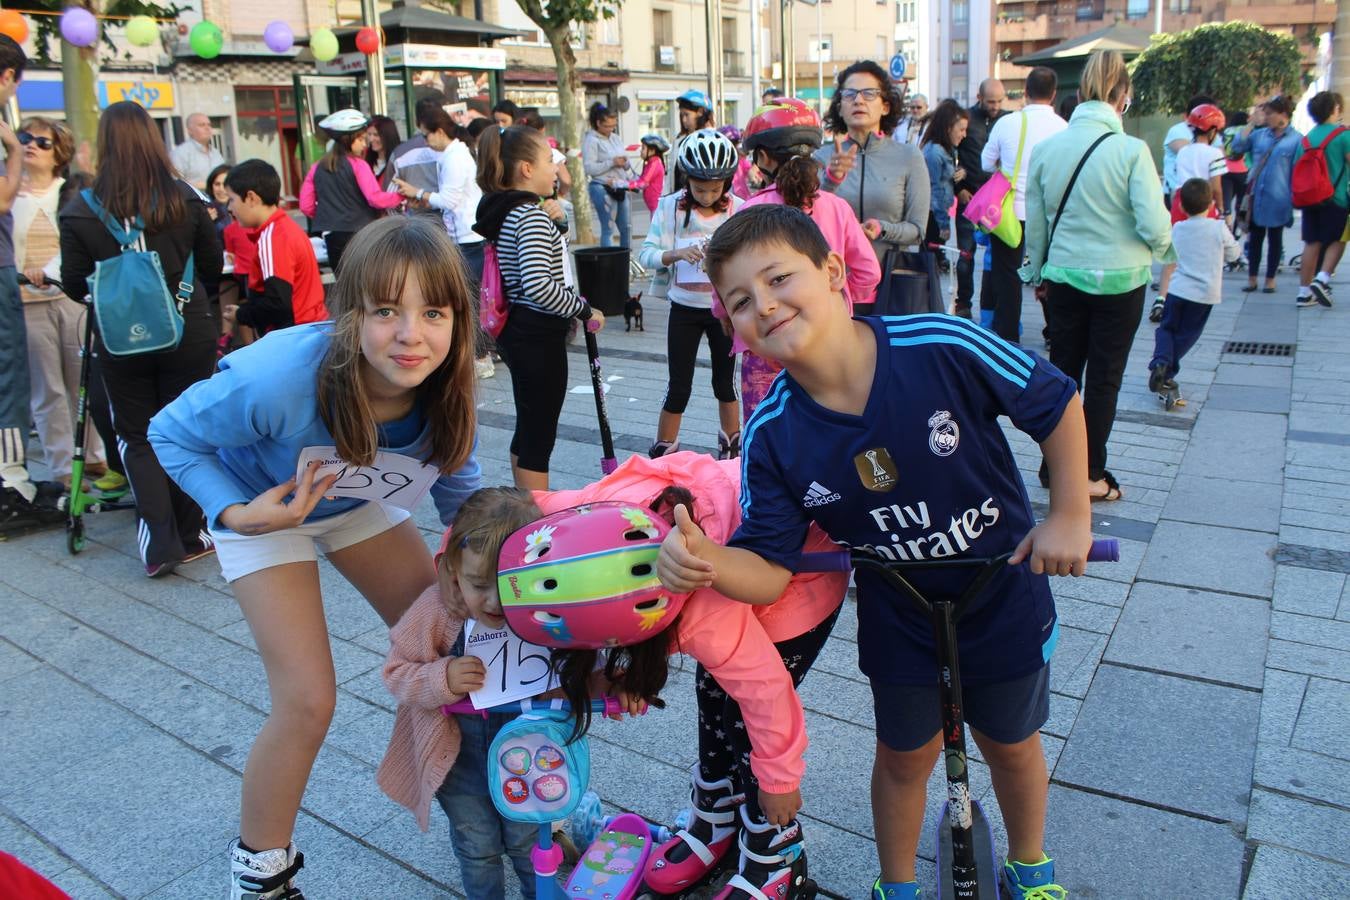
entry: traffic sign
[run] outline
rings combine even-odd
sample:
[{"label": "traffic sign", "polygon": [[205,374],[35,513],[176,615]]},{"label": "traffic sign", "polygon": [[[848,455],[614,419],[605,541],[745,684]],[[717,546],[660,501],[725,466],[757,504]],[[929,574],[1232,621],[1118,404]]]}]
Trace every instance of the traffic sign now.
[{"label": "traffic sign", "polygon": [[902,53],[897,53],[889,60],[889,73],[892,78],[898,80],[904,77],[906,70],[906,60]]}]

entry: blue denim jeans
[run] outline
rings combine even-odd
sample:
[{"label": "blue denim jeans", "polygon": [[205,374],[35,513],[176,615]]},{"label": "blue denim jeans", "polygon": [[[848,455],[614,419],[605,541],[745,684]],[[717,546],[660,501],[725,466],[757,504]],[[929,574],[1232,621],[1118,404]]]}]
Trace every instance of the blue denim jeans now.
[{"label": "blue denim jeans", "polygon": [[631,237],[629,218],[630,202],[626,193],[621,201],[616,200],[610,196],[601,183],[597,181],[591,181],[588,186],[589,196],[598,218],[601,232],[600,246],[609,246],[613,225],[617,225],[619,241],[617,246],[626,248],[630,247]]},{"label": "blue denim jeans", "polygon": [[505,900],[505,877],[501,857],[507,854],[521,884],[522,896],[529,900],[535,898],[535,878],[530,858],[538,833],[538,826],[505,820],[496,809],[488,792],[487,767],[489,746],[500,728],[515,716],[493,713],[486,720],[478,715],[456,715],[461,734],[461,747],[455,763],[435,797],[449,819],[452,845],[459,863],[465,894],[473,900]]}]

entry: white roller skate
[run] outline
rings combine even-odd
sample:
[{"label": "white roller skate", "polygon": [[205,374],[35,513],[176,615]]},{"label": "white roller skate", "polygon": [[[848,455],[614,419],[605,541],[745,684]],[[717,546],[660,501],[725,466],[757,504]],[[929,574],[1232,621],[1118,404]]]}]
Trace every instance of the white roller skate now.
[{"label": "white roller skate", "polygon": [[799,822],[795,820],[789,826],[781,828],[768,824],[754,824],[749,822],[742,807],[739,841],[740,857],[739,871],[716,896],[715,900],[810,900],[816,896],[817,886],[807,875],[807,865]]},{"label": "white roller skate", "polygon": [[231,887],[230,900],[303,900],[303,895],[299,889],[294,887],[291,880],[304,865],[304,855],[296,851],[294,845],[258,852],[250,852],[242,847],[238,838],[230,843],[229,850],[231,866]]}]

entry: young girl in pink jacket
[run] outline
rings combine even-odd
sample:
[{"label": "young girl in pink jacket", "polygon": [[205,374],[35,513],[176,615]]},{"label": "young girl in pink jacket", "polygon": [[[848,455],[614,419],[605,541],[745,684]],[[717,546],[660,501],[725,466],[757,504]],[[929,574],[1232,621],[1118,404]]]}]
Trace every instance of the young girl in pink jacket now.
[{"label": "young girl in pink jacket", "polygon": [[638,179],[630,181],[627,186],[629,190],[640,191],[649,212],[655,214],[665,178],[664,154],[670,150],[670,144],[658,134],[647,134],[640,139],[640,144],[627,147],[627,151],[640,150],[643,166],[642,174]]},{"label": "young girl in pink jacket", "polygon": [[[693,824],[654,852],[644,876],[647,886],[659,894],[674,894],[700,879],[730,850],[739,832],[741,870],[718,898],[751,888],[777,897],[776,887],[805,873],[801,831],[797,818],[807,742],[803,710],[796,691],[829,636],[847,588],[847,575],[833,573],[796,575],[778,601],[767,607],[736,603],[708,589],[694,592],[668,623],[662,616],[677,603],[663,599],[650,609],[640,605],[639,614],[653,617],[635,644],[632,635],[602,635],[591,647],[615,641],[630,644],[598,651],[586,648],[585,624],[541,610],[531,613],[571,639],[551,640],[555,668],[574,710],[588,709],[598,655],[603,653],[604,673],[632,709],[644,702],[660,707],[670,654],[684,653],[697,660],[696,697],[699,710],[699,762],[692,773]],[[679,452],[652,459],[634,456],[601,481],[580,490],[534,494],[539,507],[549,513],[599,501],[622,501],[670,521],[676,504],[685,504],[707,533],[730,536],[740,523],[740,476],[738,463],[691,452]],[[822,532],[811,531],[807,549],[835,549]],[[584,731],[590,720],[583,713],[577,726]],[[624,611],[616,608],[610,620],[621,621]]]},{"label": "young girl in pink jacket", "polygon": [[506,820],[498,813],[488,792],[488,749],[497,732],[514,716],[500,713],[445,716],[440,709],[484,686],[485,670],[481,660],[464,654],[464,625],[470,619],[493,630],[505,626],[496,592],[496,559],[503,540],[513,531],[542,514],[527,492],[508,487],[478,490],[464,502],[436,557],[438,583],[425,590],[391,630],[391,646],[383,673],[386,685],[399,702],[390,743],[377,774],[377,782],[388,796],[412,811],[422,831],[427,830],[433,798],[449,818],[452,846],[458,860],[465,893],[474,899],[501,900],[505,895],[502,855],[508,856],[526,897],[534,897],[535,879],[530,857],[538,826]]}]

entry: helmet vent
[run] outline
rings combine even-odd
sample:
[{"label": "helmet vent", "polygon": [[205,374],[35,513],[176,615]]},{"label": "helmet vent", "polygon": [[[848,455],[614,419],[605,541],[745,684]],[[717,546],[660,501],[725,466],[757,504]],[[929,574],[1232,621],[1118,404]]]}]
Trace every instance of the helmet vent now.
[{"label": "helmet vent", "polygon": [[655,529],[641,529],[635,528],[629,530],[624,533],[624,537],[625,541],[644,542],[653,539],[656,535]]},{"label": "helmet vent", "polygon": [[554,578],[545,578],[535,583],[535,589],[541,591],[555,591],[558,587],[558,581]]},{"label": "helmet vent", "polygon": [[665,605],[666,598],[663,596],[650,600],[642,601],[634,605],[634,609],[640,611],[647,611],[659,608]]},{"label": "helmet vent", "polygon": [[653,569],[650,563],[640,563],[631,567],[631,574],[636,577],[646,577],[652,575]]}]

